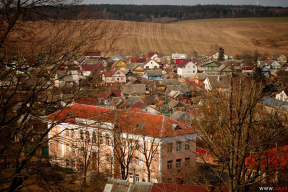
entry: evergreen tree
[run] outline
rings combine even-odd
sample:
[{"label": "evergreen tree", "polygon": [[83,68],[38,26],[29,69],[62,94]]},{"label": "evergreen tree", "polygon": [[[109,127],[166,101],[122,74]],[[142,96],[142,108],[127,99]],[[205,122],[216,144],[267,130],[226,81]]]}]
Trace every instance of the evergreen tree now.
[{"label": "evergreen tree", "polygon": [[219,49],[218,61],[224,61],[224,50],[221,46]]}]

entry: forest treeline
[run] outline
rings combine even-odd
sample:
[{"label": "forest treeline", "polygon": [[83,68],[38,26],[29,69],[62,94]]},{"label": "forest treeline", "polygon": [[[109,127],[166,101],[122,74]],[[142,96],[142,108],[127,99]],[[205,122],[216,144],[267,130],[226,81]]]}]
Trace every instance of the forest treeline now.
[{"label": "forest treeline", "polygon": [[[208,19],[213,18],[234,18],[257,17],[284,17],[288,16],[288,8],[280,7],[267,7],[247,5],[240,6],[224,5],[202,5],[188,6],[166,5],[112,5],[104,4],[98,5],[84,5],[62,6],[51,6],[35,7],[33,14],[26,18],[28,20],[40,20],[45,19],[44,12],[51,17],[59,18],[60,15],[74,19],[94,19],[103,18],[117,20],[145,22],[160,22],[164,23],[182,20]],[[42,14],[37,14],[38,12]]]}]

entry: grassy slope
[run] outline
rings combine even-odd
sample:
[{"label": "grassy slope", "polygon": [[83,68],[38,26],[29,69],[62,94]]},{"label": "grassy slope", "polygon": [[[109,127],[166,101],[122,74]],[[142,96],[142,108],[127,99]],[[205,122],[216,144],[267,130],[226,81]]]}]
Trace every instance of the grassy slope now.
[{"label": "grassy slope", "polygon": [[[200,54],[209,54],[211,45],[217,44],[225,49],[225,54],[234,55],[244,52],[242,51],[253,51],[257,50],[263,53],[278,53],[280,52],[288,55],[288,17],[283,18],[256,18],[212,19],[185,21],[167,24],[151,23],[139,22],[117,21],[117,23],[121,22],[122,27],[126,28],[125,33],[126,37],[122,39],[117,43],[117,47],[121,47],[121,53],[129,55],[130,50],[133,48],[139,49],[142,53],[146,54],[150,51],[157,51],[163,54],[168,55],[176,52],[189,54],[195,50]],[[115,52],[109,54],[117,54],[117,50]]]}]

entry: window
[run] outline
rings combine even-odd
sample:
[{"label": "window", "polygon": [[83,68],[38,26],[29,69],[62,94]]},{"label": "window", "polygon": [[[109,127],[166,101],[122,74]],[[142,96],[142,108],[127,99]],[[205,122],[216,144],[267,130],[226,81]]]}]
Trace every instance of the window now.
[{"label": "window", "polygon": [[177,159],[176,162],[176,168],[179,169],[181,168],[181,159]]},{"label": "window", "polygon": [[133,165],[132,159],[130,159],[129,164],[132,165]]},{"label": "window", "polygon": [[128,146],[129,144],[129,148],[132,148],[132,139],[129,139]]},{"label": "window", "polygon": [[124,139],[122,139],[122,146],[125,146],[126,144],[126,140]]},{"label": "window", "polygon": [[89,142],[90,140],[90,136],[89,131],[86,131],[86,142],[90,143]]},{"label": "window", "polygon": [[66,161],[66,166],[70,166],[68,165],[70,164],[68,158]]},{"label": "window", "polygon": [[185,159],[185,166],[189,166],[190,162],[190,157],[186,158]]},{"label": "window", "polygon": [[177,152],[181,152],[181,145],[182,143],[181,142],[177,142],[176,152],[177,150]]},{"label": "window", "polygon": [[66,136],[69,136],[69,130],[66,130]]},{"label": "window", "polygon": [[171,161],[167,161],[167,169],[170,170],[172,169],[172,159]]},{"label": "window", "polygon": [[172,143],[168,143],[167,146],[167,153],[172,153]]},{"label": "window", "polygon": [[112,81],[115,81],[115,78],[113,76]]},{"label": "window", "polygon": [[146,66],[146,69],[149,69],[149,66]]},{"label": "window", "polygon": [[103,142],[103,138],[101,133],[100,132],[99,139],[99,144],[102,144]]},{"label": "window", "polygon": [[140,175],[136,174],[135,179],[135,181],[139,181],[139,176]]},{"label": "window", "polygon": [[187,67],[190,68],[190,66]]},{"label": "window", "polygon": [[140,158],[136,157],[136,166],[139,166],[139,159]]},{"label": "window", "polygon": [[136,149],[139,149],[139,141],[137,139],[135,142]]},{"label": "window", "polygon": [[109,145],[110,140],[109,135],[106,135],[105,139],[106,143],[106,145]]},{"label": "window", "polygon": [[110,155],[108,154],[106,154],[106,162],[108,162],[109,164],[110,160]]},{"label": "window", "polygon": [[190,73],[190,71],[187,72]]},{"label": "window", "polygon": [[190,141],[186,141],[185,144],[185,151],[191,150],[190,149]]},{"label": "window", "polygon": [[71,137],[74,138],[74,130],[72,130],[71,133]]},{"label": "window", "polygon": [[82,142],[84,139],[83,132],[84,131],[80,130],[80,138]]},{"label": "window", "polygon": [[81,157],[85,156],[84,155],[84,149],[81,149]]},{"label": "window", "polygon": [[96,135],[95,131],[93,131],[92,136],[92,143],[96,143]]},{"label": "window", "polygon": [[192,72],[195,73],[195,71]]},{"label": "window", "polygon": [[154,69],[158,68],[156,67],[158,66],[154,66]]},{"label": "window", "polygon": [[75,148],[74,147],[70,147],[72,148],[72,152],[74,155],[75,151]]},{"label": "window", "polygon": [[167,181],[167,183],[172,183],[172,178],[168,178]]},{"label": "window", "polygon": [[75,161],[72,161],[72,167],[75,167]]},{"label": "window", "polygon": [[66,153],[70,152],[69,151],[69,147],[70,146],[66,145]]},{"label": "window", "polygon": [[192,67],[195,68],[195,66]]},{"label": "window", "polygon": [[121,77],[122,82],[124,79],[124,77]]}]

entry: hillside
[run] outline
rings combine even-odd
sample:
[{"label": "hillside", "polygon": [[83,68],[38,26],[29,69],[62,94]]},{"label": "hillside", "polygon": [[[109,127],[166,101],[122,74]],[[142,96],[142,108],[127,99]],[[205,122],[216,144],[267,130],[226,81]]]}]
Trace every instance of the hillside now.
[{"label": "hillside", "polygon": [[263,53],[277,53],[288,54],[288,34],[287,30],[288,26],[288,17],[283,18],[271,18],[223,19],[191,20],[167,24],[121,21],[113,22],[120,24],[123,29],[125,30],[124,37],[116,44],[118,48],[113,54],[131,54],[131,50],[140,50],[140,52],[146,54],[150,51],[157,51],[165,55],[168,55],[175,52],[189,54],[195,50],[200,54],[209,54],[211,45],[217,44],[225,49],[225,54],[234,55],[242,53],[244,51],[253,51],[257,50]]}]

